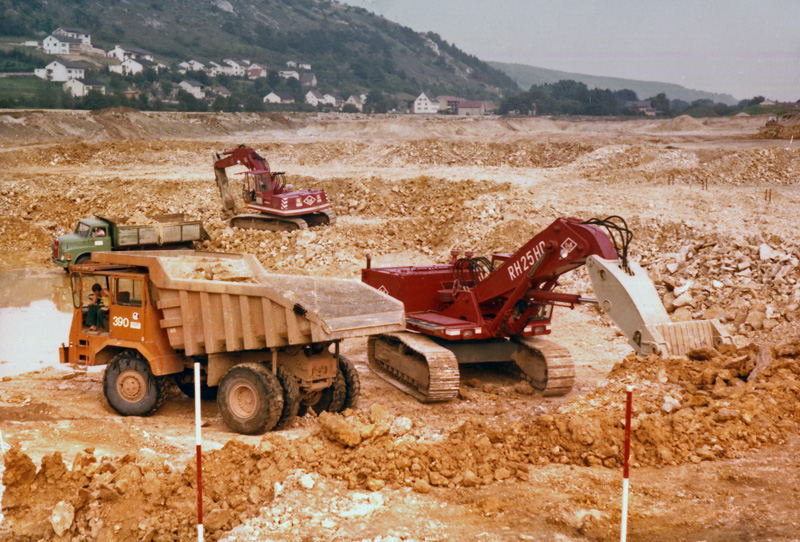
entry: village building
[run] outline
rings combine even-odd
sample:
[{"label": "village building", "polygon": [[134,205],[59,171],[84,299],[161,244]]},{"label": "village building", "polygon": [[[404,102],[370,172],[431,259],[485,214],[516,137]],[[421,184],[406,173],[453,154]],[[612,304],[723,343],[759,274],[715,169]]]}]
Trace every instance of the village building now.
[{"label": "village building", "polygon": [[466,101],[466,99],[459,97],[446,95],[442,95],[437,97],[439,105],[439,111],[448,114],[457,115],[459,105],[462,101]]},{"label": "village building", "polygon": [[230,58],[223,59],[223,61],[226,66],[225,73],[234,77],[245,77],[247,70],[247,65],[244,61]]},{"label": "village building", "polygon": [[324,103],[325,99],[323,95],[319,91],[313,90],[309,90],[305,95],[305,103],[309,104],[315,107],[320,104]]},{"label": "village building", "polygon": [[326,93],[323,97],[323,103],[334,107],[339,108],[344,104],[344,100],[339,96],[335,94],[330,93]]},{"label": "village building", "polygon": [[224,67],[220,64],[214,61],[209,61],[204,67],[203,71],[211,77],[215,77],[222,72],[223,74],[227,72],[227,68]]},{"label": "village building", "polygon": [[279,104],[290,104],[295,103],[295,99],[291,94],[283,92],[276,92],[272,91],[263,98],[264,103]]},{"label": "village building", "polygon": [[66,36],[57,35],[50,35],[43,40],[43,49],[45,53],[53,55],[63,55],[76,54],[82,50],[83,46],[83,42],[79,39]]},{"label": "village building", "polygon": [[300,75],[299,80],[302,86],[317,87],[317,78],[313,72],[306,72],[301,74]]},{"label": "village building", "polygon": [[90,79],[73,79],[64,83],[64,89],[75,97],[85,97],[90,91],[94,90],[99,92],[105,96],[105,87],[101,82]]},{"label": "village building", "polygon": [[122,75],[135,75],[144,71],[145,67],[144,61],[139,61],[129,58],[118,65],[108,66],[109,72],[116,73]]},{"label": "village building", "polygon": [[413,109],[413,113],[418,114],[436,114],[439,110],[439,103],[437,99],[429,94],[423,92],[414,100]]},{"label": "village building", "polygon": [[247,69],[247,77],[252,80],[262,78],[266,78],[268,75],[268,69],[266,66],[256,63],[252,63]]},{"label": "village building", "polygon": [[83,65],[75,62],[64,60],[56,60],[47,65],[45,68],[35,70],[34,75],[46,80],[60,82],[65,82],[74,79],[83,79],[85,74],[85,69]]},{"label": "village building", "polygon": [[345,104],[353,105],[358,111],[363,111],[365,100],[360,97],[361,96],[356,95],[352,95],[346,100]]},{"label": "village building", "polygon": [[192,71],[205,71],[205,64],[198,61],[193,60],[189,60],[178,64],[178,72],[182,74]]},{"label": "village building", "polygon": [[458,103],[457,115],[461,116],[480,116],[484,114],[484,103],[481,101],[472,101],[464,100]]},{"label": "village building", "polygon": [[284,79],[286,79],[293,78],[298,80],[299,82],[300,77],[299,73],[296,71],[291,70],[287,71],[280,71],[278,72],[280,77]]},{"label": "village building", "polygon": [[626,102],[624,107],[629,110],[635,113],[641,113],[646,116],[655,117],[657,113],[656,109],[652,107],[652,102],[648,100],[641,101],[632,101]]},{"label": "village building", "polygon": [[89,32],[81,28],[69,27],[59,27],[52,32],[53,35],[66,37],[76,39],[86,46],[91,46],[91,36]]},{"label": "village building", "polygon": [[105,56],[109,58],[115,58],[121,62],[127,59],[142,60],[153,62],[154,60],[154,56],[151,52],[135,47],[124,47],[117,44],[113,49],[106,51]]}]

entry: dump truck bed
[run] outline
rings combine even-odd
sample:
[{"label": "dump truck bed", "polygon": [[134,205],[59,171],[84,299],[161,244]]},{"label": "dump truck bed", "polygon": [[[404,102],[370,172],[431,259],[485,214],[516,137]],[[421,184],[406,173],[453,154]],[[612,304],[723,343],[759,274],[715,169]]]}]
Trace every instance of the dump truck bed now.
[{"label": "dump truck bed", "polygon": [[110,223],[112,227],[113,243],[115,247],[126,248],[142,246],[187,243],[194,241],[201,241],[207,237],[201,220],[187,220],[184,214],[172,214],[149,217],[150,222],[138,224],[130,222],[130,217],[97,217]]},{"label": "dump truck bed", "polygon": [[163,313],[161,327],[166,329],[171,346],[189,356],[307,344],[398,331],[405,328],[403,304],[381,292],[358,281],[332,278],[268,274],[253,255],[207,253],[191,251],[142,251],[138,252],[96,253],[93,261],[147,268],[152,282],[157,290],[157,306]]}]

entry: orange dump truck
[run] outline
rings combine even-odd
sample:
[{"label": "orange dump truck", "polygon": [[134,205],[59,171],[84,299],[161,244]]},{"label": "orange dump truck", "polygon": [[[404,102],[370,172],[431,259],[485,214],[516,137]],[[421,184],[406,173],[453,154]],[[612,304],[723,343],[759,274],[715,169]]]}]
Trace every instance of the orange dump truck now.
[{"label": "orange dump truck", "polygon": [[[110,406],[120,414],[144,416],[153,413],[163,402],[167,383],[171,378],[187,395],[194,396],[192,364],[201,362],[201,397],[207,400],[216,397],[224,422],[234,431],[252,435],[288,426],[295,416],[309,408],[336,412],[355,405],[360,389],[358,374],[351,363],[339,354],[340,340],[402,330],[405,324],[402,303],[360,282],[342,279],[268,274],[252,255],[206,253],[193,251],[92,253],[92,263],[72,266],[71,279],[74,309],[69,342],[60,348],[60,361],[81,368],[107,364],[103,380],[104,394]],[[99,325],[93,331],[86,320],[90,312]]]}]

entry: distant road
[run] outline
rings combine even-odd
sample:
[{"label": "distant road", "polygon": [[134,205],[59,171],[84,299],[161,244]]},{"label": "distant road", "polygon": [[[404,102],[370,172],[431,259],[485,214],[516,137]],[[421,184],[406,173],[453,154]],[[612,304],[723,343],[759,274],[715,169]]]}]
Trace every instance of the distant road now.
[{"label": "distant road", "polygon": [[25,76],[30,76],[32,77],[36,75],[32,72],[2,72],[4,73],[0,73],[0,78],[14,77]]}]

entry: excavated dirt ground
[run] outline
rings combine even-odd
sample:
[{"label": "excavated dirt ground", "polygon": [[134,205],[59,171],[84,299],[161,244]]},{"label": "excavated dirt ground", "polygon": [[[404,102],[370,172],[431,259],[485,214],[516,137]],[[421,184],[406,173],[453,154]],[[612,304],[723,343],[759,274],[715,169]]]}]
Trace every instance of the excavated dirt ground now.
[{"label": "excavated dirt ground", "polygon": [[[624,217],[635,234],[631,255],[646,268],[674,319],[719,318],[735,340],[729,348],[666,359],[636,357],[606,317],[590,306],[555,311],[552,339],[569,348],[576,361],[577,383],[568,396],[544,399],[508,368],[464,368],[459,399],[446,404],[422,406],[368,371],[364,339],[345,342],[343,353],[356,363],[364,389],[357,409],[339,415],[306,416],[284,431],[251,438],[231,433],[225,427],[213,402],[203,404],[205,526],[208,540],[370,541],[427,540],[618,540],[620,527],[625,388],[634,385],[631,499],[629,540],[800,540],[800,394],[799,287],[800,143],[762,131],[765,118],[641,120],[459,119],[398,117],[139,113],[118,109],[96,112],[0,111],[0,267],[40,273],[50,268],[48,248],[53,236],[70,231],[80,217],[183,212],[203,219],[211,236],[202,249],[254,253],[269,271],[356,278],[369,250],[375,266],[448,261],[451,249],[511,252],[557,217]],[[82,374],[52,368],[1,379],[0,426],[5,446],[0,540],[196,540],[193,402],[173,388],[165,405],[151,418],[120,418],[104,403],[101,371]],[[290,233],[240,231],[226,227],[212,169],[212,153],[242,143],[256,147],[298,187],[324,187],[339,218],[337,226]],[[579,271],[563,278],[560,290],[592,295],[586,275]]]}]

